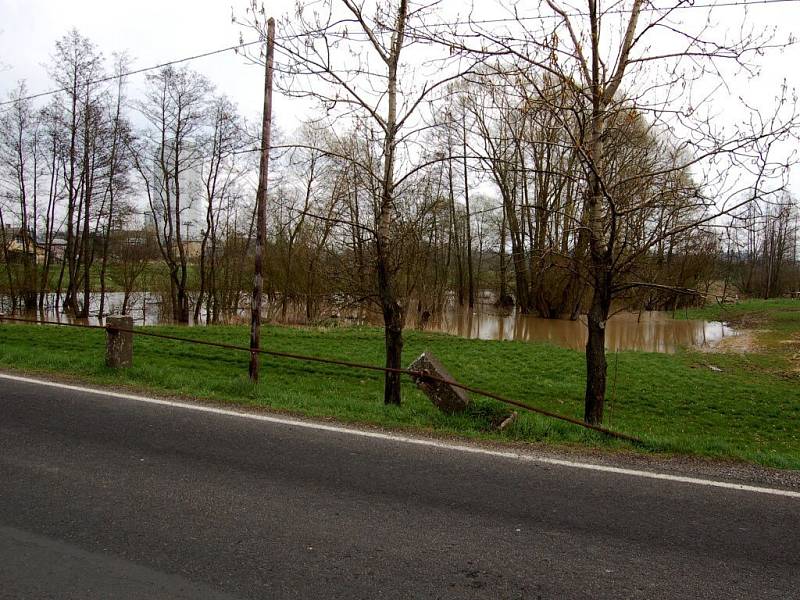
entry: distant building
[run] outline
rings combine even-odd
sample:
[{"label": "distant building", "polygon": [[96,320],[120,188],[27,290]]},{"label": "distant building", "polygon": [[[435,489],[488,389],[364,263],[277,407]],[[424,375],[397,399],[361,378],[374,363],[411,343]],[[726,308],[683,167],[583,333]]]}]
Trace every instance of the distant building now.
[{"label": "distant building", "polygon": [[201,254],[202,246],[202,240],[183,240],[184,252],[188,260],[192,260],[199,259]]},{"label": "distant building", "polygon": [[9,260],[21,260],[33,258],[38,264],[38,245],[32,232],[20,227],[14,227],[10,225],[5,225],[4,235],[1,239],[5,241],[5,249],[9,256]]},{"label": "distant building", "polygon": [[[26,257],[33,258],[35,264],[44,264],[47,255],[48,245],[46,241],[37,240],[32,232],[6,224],[3,238],[6,244],[6,249],[11,260],[22,260]],[[61,262],[65,256],[66,240],[62,238],[54,238],[50,244],[51,260]]]},{"label": "distant building", "polygon": [[[54,238],[50,244],[51,261],[56,262],[60,262],[64,260],[67,243],[66,239],[62,238]],[[46,246],[47,245],[43,244],[37,247],[37,264],[40,264],[38,256],[41,252],[41,262],[44,262]]]}]

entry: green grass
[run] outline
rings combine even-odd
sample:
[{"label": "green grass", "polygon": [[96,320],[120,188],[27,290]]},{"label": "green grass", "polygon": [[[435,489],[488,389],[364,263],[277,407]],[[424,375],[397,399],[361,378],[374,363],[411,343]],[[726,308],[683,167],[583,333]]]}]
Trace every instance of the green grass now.
[{"label": "green grass", "polygon": [[797,380],[800,369],[800,300],[788,299],[778,299],[770,300],[752,299],[731,305],[710,305],[701,309],[693,309],[688,312],[688,317],[724,321],[741,330],[747,331],[754,340],[753,352],[736,357],[737,368],[756,370],[776,376]]},{"label": "green grass", "polygon": [[[215,401],[240,403],[319,418],[510,442],[528,442],[646,452],[686,453],[718,458],[745,460],[782,468],[800,468],[800,396],[797,373],[773,366],[774,356],[682,352],[674,355],[634,352],[609,353],[609,378],[606,426],[643,438],[645,444],[637,447],[561,422],[525,412],[502,434],[491,425],[507,409],[496,402],[476,397],[466,414],[444,416],[409,382],[403,382],[403,406],[387,407],[382,404],[382,377],[379,373],[264,356],[261,382],[254,387],[247,378],[248,353],[136,336],[134,367],[118,372],[104,367],[104,332],[99,330],[4,324],[0,326],[0,366],[31,372],[57,373],[96,383]],[[446,335],[408,331],[404,351],[406,364],[426,349],[436,354],[459,381],[573,417],[581,418],[585,370],[583,353],[544,344],[503,341],[468,340]],[[269,349],[376,364],[382,364],[383,332],[374,328],[308,329],[265,327],[262,334],[263,346]],[[147,330],[247,346],[248,329],[239,325],[190,328],[154,327]],[[799,322],[788,319],[796,333]]]},{"label": "green grass", "polygon": [[790,299],[749,299],[733,304],[725,304],[711,303],[701,308],[690,308],[676,314],[676,318],[701,319],[723,321],[735,323],[755,323],[759,322],[766,323],[775,321],[786,322],[794,322],[796,328],[800,322],[800,300]]},{"label": "green grass", "polygon": [[[134,291],[153,291],[169,288],[169,271],[166,265],[161,260],[154,260],[147,263],[142,272],[137,279]],[[105,285],[106,292],[123,292],[122,266],[110,261],[106,266]],[[48,273],[47,290],[49,294],[57,289],[61,266],[60,262],[51,265]],[[90,271],[90,288],[93,293],[100,293],[100,276],[101,264],[97,259],[92,265]],[[198,264],[190,262],[187,266],[188,270],[188,288],[194,290],[199,286],[199,279]],[[23,265],[15,264],[12,268],[16,285],[20,286],[23,279]],[[9,294],[5,266],[0,273],[0,294]],[[35,278],[38,286],[40,281],[43,267],[37,265]],[[61,286],[62,291],[67,286],[68,276],[65,269]]]}]

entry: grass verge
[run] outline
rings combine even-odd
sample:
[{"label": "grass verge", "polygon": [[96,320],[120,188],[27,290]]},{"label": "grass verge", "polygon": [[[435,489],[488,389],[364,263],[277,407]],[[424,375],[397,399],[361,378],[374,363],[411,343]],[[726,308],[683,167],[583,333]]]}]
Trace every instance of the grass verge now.
[{"label": "grass verge", "polygon": [[[503,408],[499,403],[476,397],[470,410],[460,415],[443,415],[407,380],[403,388],[404,401],[401,407],[387,407],[382,404],[382,374],[264,356],[261,382],[254,387],[247,378],[248,353],[144,337],[136,337],[134,367],[117,373],[104,366],[104,331],[2,323],[0,327],[0,366],[29,372],[65,374],[92,383],[202,399],[253,405],[310,417],[506,442],[527,442],[621,450],[634,447],[569,424],[525,413],[501,433],[492,427]],[[610,353],[606,426],[643,438],[645,442],[637,451],[677,453],[747,461],[780,468],[800,469],[800,397],[797,373],[773,364],[778,355],[706,354],[686,351],[671,355],[635,352]],[[460,381],[569,416],[581,417],[585,371],[583,354],[546,344],[503,341],[468,340],[446,335],[408,331],[404,355],[408,363],[425,349],[434,352]],[[375,328],[295,328],[271,326],[261,334],[267,349],[382,364],[383,332]],[[154,327],[151,331],[247,346],[248,329],[239,325],[190,328]],[[785,334],[798,335],[800,321],[782,316],[776,307],[775,320],[786,325]]]}]

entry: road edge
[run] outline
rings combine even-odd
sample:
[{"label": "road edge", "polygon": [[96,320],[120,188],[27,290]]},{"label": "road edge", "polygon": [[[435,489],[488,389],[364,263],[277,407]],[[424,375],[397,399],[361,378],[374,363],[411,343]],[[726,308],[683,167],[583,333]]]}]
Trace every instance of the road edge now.
[{"label": "road edge", "polygon": [[[105,388],[74,383],[51,381],[0,371],[0,379],[75,391],[125,400],[260,421],[345,435],[350,435],[406,444],[426,446],[451,451],[492,456],[498,458],[578,469],[610,473],[648,479],[662,480],[709,487],[800,499],[800,491],[791,488],[799,487],[796,482],[776,481],[771,484],[781,487],[772,487],[732,480],[726,480],[725,473],[715,479],[677,473],[633,468],[595,461],[590,462],[512,446],[479,444],[462,438],[451,440],[383,430],[363,428],[262,411],[247,410],[244,406],[222,406],[189,399],[167,399],[141,393],[122,392]],[[763,474],[767,470],[755,468]],[[795,472],[776,471],[781,474]]]}]

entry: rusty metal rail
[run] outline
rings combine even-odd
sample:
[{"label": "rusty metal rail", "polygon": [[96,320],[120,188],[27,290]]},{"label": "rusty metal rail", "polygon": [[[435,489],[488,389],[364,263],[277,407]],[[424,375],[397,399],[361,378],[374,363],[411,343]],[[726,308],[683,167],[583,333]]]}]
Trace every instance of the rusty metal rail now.
[{"label": "rusty metal rail", "polygon": [[[401,374],[417,379],[424,379],[446,384],[482,396],[547,417],[566,422],[619,439],[639,444],[643,443],[639,438],[599,426],[586,423],[584,421],[536,407],[520,401],[508,398],[492,392],[435,376],[428,373],[406,369],[397,369],[336,359],[310,356],[264,349],[252,350],[248,347],[171,335],[138,329],[115,328],[116,331],[128,332],[137,335],[251,353],[256,352],[266,355],[302,361],[334,365],[358,369]],[[109,326],[27,319],[7,316],[0,314],[0,322],[7,321],[41,325],[51,325],[91,329],[108,330]]]}]

